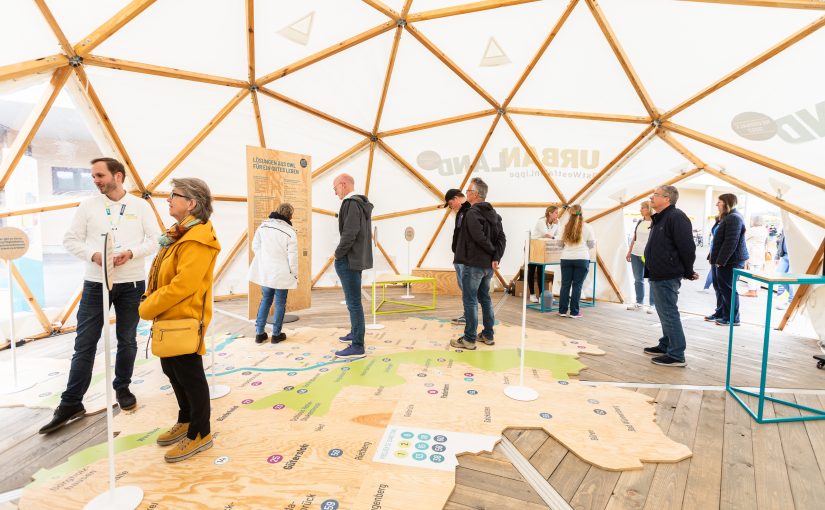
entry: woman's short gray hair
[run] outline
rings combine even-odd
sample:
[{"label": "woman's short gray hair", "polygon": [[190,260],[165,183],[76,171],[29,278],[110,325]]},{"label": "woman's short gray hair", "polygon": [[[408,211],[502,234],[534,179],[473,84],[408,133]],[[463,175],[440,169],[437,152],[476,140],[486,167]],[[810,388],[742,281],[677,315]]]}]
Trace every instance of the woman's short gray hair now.
[{"label": "woman's short gray hair", "polygon": [[206,182],[200,179],[191,177],[185,178],[173,178],[171,182],[172,188],[178,188],[183,194],[196,202],[195,206],[191,212],[192,216],[204,222],[208,221],[213,211],[212,204],[212,197],[211,192]]},{"label": "woman's short gray hair", "polygon": [[294,208],[291,204],[287,203],[281,203],[276,210],[276,213],[290,220],[291,220],[294,213]]}]

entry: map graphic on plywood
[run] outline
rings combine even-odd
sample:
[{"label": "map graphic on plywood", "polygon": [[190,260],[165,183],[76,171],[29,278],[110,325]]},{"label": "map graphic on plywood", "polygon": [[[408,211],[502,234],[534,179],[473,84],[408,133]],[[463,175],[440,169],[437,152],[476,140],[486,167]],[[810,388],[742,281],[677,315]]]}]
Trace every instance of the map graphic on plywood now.
[{"label": "map graphic on plywood", "polygon": [[[155,444],[156,437],[175,421],[177,405],[167,381],[157,380],[138,388],[138,408],[114,417],[120,483],[138,484],[146,491],[143,508],[193,508],[354,509],[369,508],[406,509],[442,508],[453,489],[457,453],[490,449],[508,426],[542,427],[585,461],[611,470],[640,469],[643,462],[676,462],[692,455],[687,447],[668,438],[655,423],[654,409],[649,396],[617,388],[584,385],[571,378],[585,368],[578,356],[605,354],[585,339],[571,339],[549,331],[528,329],[524,380],[542,395],[536,402],[516,402],[503,395],[504,386],[518,382],[520,328],[499,324],[494,346],[481,345],[476,351],[456,351],[447,346],[459,329],[445,321],[413,318],[388,322],[385,329],[367,333],[368,358],[349,362],[334,359],[342,328],[300,328],[288,332],[287,342],[257,345],[252,339],[224,334],[216,345],[216,377],[233,388],[232,397],[211,402],[214,447],[180,464],[165,464],[162,459],[165,449]],[[38,472],[21,497],[20,508],[78,508],[105,487],[106,450],[102,445],[80,451],[58,467]]]}]

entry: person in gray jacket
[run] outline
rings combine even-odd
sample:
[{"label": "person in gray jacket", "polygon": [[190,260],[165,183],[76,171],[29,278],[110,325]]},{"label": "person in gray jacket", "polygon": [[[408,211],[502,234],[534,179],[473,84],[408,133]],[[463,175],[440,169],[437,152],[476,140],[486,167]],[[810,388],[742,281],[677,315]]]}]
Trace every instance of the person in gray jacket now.
[{"label": "person in gray jacket", "polygon": [[350,344],[347,348],[334,352],[337,358],[356,359],[365,357],[364,339],[365,331],[365,322],[361,297],[362,271],[373,267],[372,249],[371,218],[373,207],[366,196],[354,193],[354,178],[348,174],[339,174],[333,182],[334,192],[342,201],[338,217],[340,240],[334,254],[335,259],[334,266],[341,283],[350,317],[351,327],[350,333],[339,340]]}]

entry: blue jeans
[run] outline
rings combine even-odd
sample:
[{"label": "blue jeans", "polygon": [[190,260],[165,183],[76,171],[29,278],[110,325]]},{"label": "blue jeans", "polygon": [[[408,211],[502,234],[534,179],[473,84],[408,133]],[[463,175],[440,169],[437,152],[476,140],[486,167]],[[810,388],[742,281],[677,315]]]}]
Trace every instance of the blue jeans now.
[{"label": "blue jeans", "polygon": [[713,264],[710,269],[710,273],[713,287],[715,292],[716,300],[716,306],[712,317],[723,319],[728,319],[729,317],[724,315],[724,300],[719,282],[720,276],[718,272],[718,268]]},{"label": "blue jeans", "polygon": [[[631,263],[634,280],[635,295],[637,304],[643,304],[645,295],[644,278],[644,263],[641,256],[631,254]],[[651,291],[649,294],[649,304],[651,307],[655,305],[655,300]]]},{"label": "blue jeans", "polygon": [[353,336],[352,345],[363,347],[364,343],[365,329],[365,324],[364,313],[361,298],[361,292],[362,272],[349,269],[347,258],[335,259],[334,265],[335,270],[341,282],[347,307],[349,312],[351,325],[351,331]]},{"label": "blue jeans", "polygon": [[[744,268],[744,263],[739,263],[729,267],[715,267],[714,284],[717,289],[719,299],[721,299],[721,310],[717,307],[719,317],[725,320],[730,320],[732,292],[734,292],[736,287],[736,282],[734,279],[733,268]],[[739,313],[739,300],[736,300],[733,312],[734,314],[734,322],[739,322],[740,318]]]},{"label": "blue jeans", "polygon": [[703,288],[703,289],[707,290],[706,289],[710,288],[713,282],[713,272],[712,267],[710,268],[708,272]]},{"label": "blue jeans", "polygon": [[[61,397],[61,405],[74,405],[82,403],[83,398],[90,385],[97,346],[104,324],[102,284],[85,280],[77,314],[77,332],[67,386]],[[127,388],[131,382],[137,350],[136,337],[136,328],[139,321],[138,308],[141,297],[145,290],[145,281],[114,284],[109,294],[110,306],[114,306],[117,319],[116,326],[117,347],[113,385],[114,389]]]},{"label": "blue jeans", "polygon": [[[784,274],[789,273],[790,267],[789,258],[787,254],[781,257],[778,261],[776,270],[777,274]],[[780,284],[776,294],[778,296],[783,294],[787,290],[790,298],[793,298],[794,292],[792,287],[789,284],[785,283],[784,284]]]},{"label": "blue jeans", "polygon": [[680,278],[666,280],[650,281],[651,290],[656,303],[656,310],[661,323],[663,336],[659,340],[659,348],[665,351],[667,355],[680,361],[684,361],[684,354],[686,346],[686,341],[678,309],[678,296],[681,283]]},{"label": "blue jeans", "polygon": [[571,315],[577,315],[579,312],[580,298],[583,283],[589,271],[589,260],[585,259],[562,259],[560,263],[562,278],[560,292],[559,309],[559,313],[567,313],[569,307]]},{"label": "blue jeans", "polygon": [[462,291],[462,285],[463,271],[465,266],[463,264],[455,263],[454,262],[454,266],[456,273],[457,284],[460,291],[461,289]]},{"label": "blue jeans", "polygon": [[262,286],[262,297],[257,314],[255,325],[256,327],[256,334],[262,334],[264,331],[269,312],[274,300],[275,306],[273,317],[273,335],[279,335],[282,328],[288,291],[287,289],[274,289]]},{"label": "blue jeans", "polygon": [[480,303],[482,310],[482,318],[483,328],[482,333],[486,338],[494,339],[494,324],[495,320],[492,300],[489,295],[491,279],[493,275],[493,268],[484,268],[464,265],[462,275],[462,298],[464,310],[465,324],[464,339],[469,342],[475,342],[477,337],[478,317],[477,309]]}]

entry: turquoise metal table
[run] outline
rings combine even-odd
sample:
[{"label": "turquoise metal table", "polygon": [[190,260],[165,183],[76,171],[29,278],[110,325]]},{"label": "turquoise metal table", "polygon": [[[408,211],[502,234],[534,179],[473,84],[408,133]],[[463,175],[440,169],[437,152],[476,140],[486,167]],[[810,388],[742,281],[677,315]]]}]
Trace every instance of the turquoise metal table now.
[{"label": "turquoise metal table", "polygon": [[[726,389],[758,423],[772,423],[794,421],[825,420],[825,411],[801,405],[765,395],[765,391],[771,328],[771,320],[773,289],[775,285],[786,284],[825,284],[825,276],[811,275],[784,275],[777,277],[771,277],[736,268],[733,277],[735,283],[740,276],[766,283],[769,291],[767,299],[759,393],[755,393],[731,385],[731,362],[733,354],[734,312],[737,297],[736,286],[734,282],[731,299],[731,308],[727,365]],[[764,404],[766,400],[812,413],[811,415],[788,417],[764,418]],[[739,394],[749,395],[758,398],[758,407],[755,413],[743,400]]]},{"label": "turquoise metal table", "polygon": [[[528,304],[527,308],[543,312],[550,312],[559,309],[553,306],[558,303],[553,298],[553,293],[551,288],[546,294],[543,290],[545,287],[546,266],[560,265],[560,262],[541,263],[533,262],[529,264],[540,266],[541,278],[541,282],[539,287],[542,291],[539,303]],[[592,265],[593,277],[593,286],[591,299],[586,301],[580,300],[580,307],[592,307],[596,306],[596,287],[597,265],[595,260],[588,262]],[[545,307],[547,301],[551,302]],[[545,297],[549,294],[549,298]]]}]

